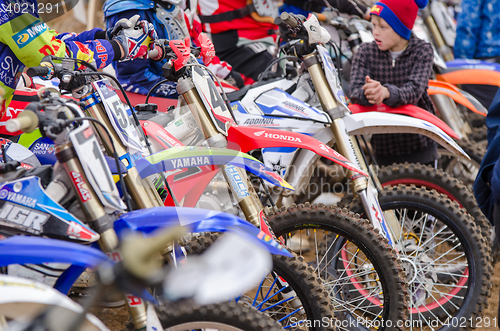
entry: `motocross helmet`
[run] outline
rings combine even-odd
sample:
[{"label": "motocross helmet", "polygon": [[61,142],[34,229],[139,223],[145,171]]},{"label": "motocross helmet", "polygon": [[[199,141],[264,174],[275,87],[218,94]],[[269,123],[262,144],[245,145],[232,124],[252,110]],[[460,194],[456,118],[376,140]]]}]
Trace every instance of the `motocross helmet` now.
[{"label": "motocross helmet", "polygon": [[163,0],[159,1],[147,0],[106,0],[103,7],[104,15],[105,18],[118,13],[130,10],[148,10],[154,8],[156,19],[165,27],[166,33],[166,38],[170,40],[178,39],[183,40],[189,36],[188,24],[185,20],[184,10],[181,8],[186,6],[185,0]]},{"label": "motocross helmet", "polygon": [[184,11],[181,7],[182,5],[185,9],[185,3],[181,0],[163,0],[159,2],[155,8],[156,17],[164,26],[166,30],[167,39],[172,40],[183,40],[187,37],[189,37],[189,30]]}]

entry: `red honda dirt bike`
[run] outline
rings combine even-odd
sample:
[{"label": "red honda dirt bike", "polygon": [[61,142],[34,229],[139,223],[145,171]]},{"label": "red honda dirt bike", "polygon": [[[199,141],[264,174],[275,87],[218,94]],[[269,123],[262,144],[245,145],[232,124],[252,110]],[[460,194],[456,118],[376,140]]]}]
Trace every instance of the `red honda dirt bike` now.
[{"label": "red honda dirt bike", "polygon": [[[321,224],[316,241],[322,243],[323,258],[312,265],[324,281],[328,281],[328,287],[334,303],[337,318],[351,323],[353,329],[370,328],[371,321],[381,318],[396,322],[396,318],[404,318],[407,312],[404,307],[407,300],[404,283],[401,278],[399,262],[389,261],[387,253],[396,253],[379,235],[372,231],[372,226],[348,212],[334,207],[314,206],[307,205],[295,206],[280,210],[280,215],[291,215],[286,219],[293,222],[299,213],[304,217],[313,219]],[[177,82],[177,90],[182,97],[176,109],[166,114],[159,113],[152,104],[136,105],[143,130],[153,143],[153,150],[160,150],[183,145],[183,143],[207,145],[213,147],[225,147],[238,150],[251,150],[271,147],[302,148],[338,164],[363,176],[367,175],[334,150],[314,138],[301,134],[270,129],[251,128],[236,125],[231,109],[223,100],[207,69],[198,63],[189,46],[183,41],[158,41],[158,46],[169,61],[163,68],[166,79]],[[259,181],[249,184],[246,173],[240,171],[235,175],[226,167],[222,167],[221,171],[201,166],[165,174],[173,193],[184,206],[197,206],[241,214],[247,219],[266,228],[264,209],[261,200],[267,200],[274,205],[270,195]],[[294,250],[302,252],[306,249],[315,249],[317,254],[319,248],[299,238],[294,244]],[[189,249],[199,252],[206,238],[196,241]],[[253,185],[263,188],[260,200]],[[366,321],[363,316],[366,309],[372,312]],[[395,286],[400,292],[392,291]],[[333,246],[339,248],[333,253]]]}]

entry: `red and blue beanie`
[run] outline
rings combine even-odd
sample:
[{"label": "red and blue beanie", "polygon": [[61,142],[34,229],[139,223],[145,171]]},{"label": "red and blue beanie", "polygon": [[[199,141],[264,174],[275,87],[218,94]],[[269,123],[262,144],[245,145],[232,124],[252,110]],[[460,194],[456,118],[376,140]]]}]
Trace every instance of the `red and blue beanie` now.
[{"label": "red and blue beanie", "polygon": [[382,18],[392,27],[394,31],[404,39],[409,40],[411,35],[411,31],[414,25],[419,9],[425,8],[429,0],[382,0],[375,3],[370,12],[371,15],[376,15]]}]

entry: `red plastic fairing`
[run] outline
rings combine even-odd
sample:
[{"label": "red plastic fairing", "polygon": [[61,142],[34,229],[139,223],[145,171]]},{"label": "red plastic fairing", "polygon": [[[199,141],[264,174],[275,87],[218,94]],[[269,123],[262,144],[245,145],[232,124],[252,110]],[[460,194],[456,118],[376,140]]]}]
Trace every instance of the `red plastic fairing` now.
[{"label": "red plastic fairing", "polygon": [[184,146],[183,144],[167,131],[160,125],[154,122],[150,121],[145,121],[141,120],[140,122],[143,130],[147,136],[152,138],[156,140],[164,149],[168,149],[174,147],[180,147]]},{"label": "red plastic fairing", "polygon": [[[219,170],[218,167],[208,165],[189,169],[185,168],[170,172],[165,174],[172,190],[178,201],[183,201],[183,207],[194,207],[207,186]],[[146,135],[160,144],[163,148],[168,149],[172,147],[180,147],[184,145],[160,125],[150,121],[140,121],[143,129]],[[174,206],[174,201],[170,196],[164,202],[164,206]]]},{"label": "red plastic fairing", "polygon": [[303,134],[273,129],[266,129],[233,125],[228,129],[228,148],[247,152],[251,150],[272,147],[287,147],[304,148],[333,161],[348,169],[366,176],[369,176],[340,154],[316,139]]},{"label": "red plastic fairing", "polygon": [[461,104],[479,115],[486,116],[486,114],[477,110],[475,106],[463,95],[457,87],[451,84],[441,81],[429,80],[429,85],[427,91],[429,95],[433,95],[440,94],[446,95],[453,99],[456,102]]},{"label": "red plastic fairing", "polygon": [[436,116],[421,108],[413,105],[408,105],[397,107],[389,107],[385,105],[362,106],[358,104],[352,104],[348,106],[352,113],[375,112],[381,112],[395,114],[405,115],[432,123],[443,131],[452,138],[459,139],[455,132],[444,122]]},{"label": "red plastic fairing", "polygon": [[187,44],[185,42],[178,40],[172,40],[168,42],[170,47],[178,58],[174,60],[174,67],[176,71],[180,70],[186,64],[189,59],[190,53],[189,40]]},{"label": "red plastic fairing", "polygon": [[215,51],[214,46],[212,42],[205,33],[201,33],[198,38],[201,48],[201,54],[203,61],[204,64],[207,65],[210,63],[215,56]]}]

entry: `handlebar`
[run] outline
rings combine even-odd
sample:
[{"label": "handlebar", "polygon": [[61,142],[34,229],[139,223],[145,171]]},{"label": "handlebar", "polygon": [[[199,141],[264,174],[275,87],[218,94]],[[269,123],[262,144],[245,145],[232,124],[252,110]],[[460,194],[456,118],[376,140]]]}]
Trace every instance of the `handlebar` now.
[{"label": "handlebar", "polygon": [[284,23],[288,25],[292,28],[296,28],[298,24],[297,20],[287,12],[283,12],[282,14],[281,12],[280,18],[283,22]]},{"label": "handlebar", "polygon": [[29,77],[43,76],[47,76],[50,72],[50,68],[43,66],[39,66],[37,67],[32,67],[28,68],[27,72],[26,72]]},{"label": "handlebar", "polygon": [[161,270],[162,263],[158,256],[165,248],[168,245],[174,241],[179,240],[186,232],[186,228],[179,226],[177,227],[160,230],[151,237],[145,238],[141,235],[131,235],[123,239],[121,248],[123,264],[128,272],[140,279],[146,279],[153,278],[155,274]]},{"label": "handlebar", "polygon": [[31,110],[26,109],[16,118],[7,121],[5,125],[6,130],[10,132],[22,131],[28,133],[32,132],[37,128],[39,124],[39,120],[37,114]]}]

